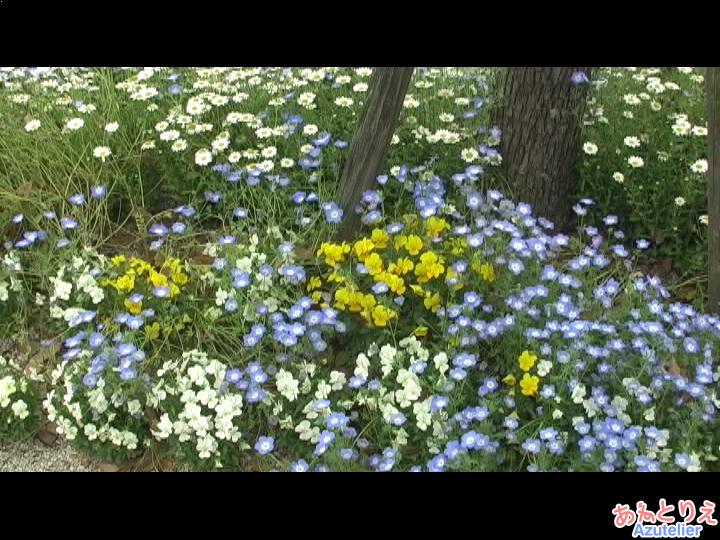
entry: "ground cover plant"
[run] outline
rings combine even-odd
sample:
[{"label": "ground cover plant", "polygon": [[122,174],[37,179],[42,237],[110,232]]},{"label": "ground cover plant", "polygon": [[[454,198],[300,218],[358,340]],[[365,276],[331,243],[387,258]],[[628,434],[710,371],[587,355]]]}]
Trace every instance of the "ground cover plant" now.
[{"label": "ground cover plant", "polygon": [[[25,436],[47,419],[74,445],[106,462],[121,462],[151,451],[191,470],[377,471],[696,471],[717,469],[720,320],[673,296],[661,279],[643,272],[645,255],[685,257],[694,244],[679,240],[680,230],[702,236],[702,120],[697,103],[697,68],[679,68],[655,82],[656,68],[603,68],[593,85],[579,173],[578,229],[567,235],[510,193],[499,169],[501,129],[491,123],[493,68],[417,68],[381,175],[356,205],[363,226],[352,241],[336,240],[343,212],[334,200],[338,178],[372,72],[370,68],[327,68],[0,68],[0,218],[4,243],[0,259],[0,335],[18,346],[47,351],[25,366],[9,359],[0,362],[0,438]],[[673,203],[670,222],[647,219],[653,209]],[[654,185],[657,175],[687,180]],[[633,85],[648,87],[628,102]],[[628,122],[605,122],[612,113]]]}]

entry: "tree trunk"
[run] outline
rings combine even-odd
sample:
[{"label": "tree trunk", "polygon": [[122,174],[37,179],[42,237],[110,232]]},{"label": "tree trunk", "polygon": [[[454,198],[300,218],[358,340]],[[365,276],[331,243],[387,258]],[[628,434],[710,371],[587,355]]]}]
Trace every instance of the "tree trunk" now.
[{"label": "tree trunk", "polygon": [[361,218],[355,211],[355,206],[361,201],[362,193],[374,187],[376,178],[382,171],[383,163],[401,112],[405,96],[415,67],[376,67],[370,80],[366,101],[350,145],[348,155],[340,179],[338,191],[338,201],[344,212],[344,216],[338,236],[343,240],[350,240],[361,226]]},{"label": "tree trunk", "polygon": [[573,189],[577,147],[580,131],[582,109],[584,105],[584,85],[575,85],[571,80],[571,74],[581,70],[589,76],[590,67],[510,67],[504,82],[504,104],[497,117],[497,122],[502,130],[500,151],[503,161],[503,170],[511,184],[516,202],[524,202],[531,205],[534,215],[544,217],[554,222],[558,230],[567,230],[572,222]]},{"label": "tree trunk", "polygon": [[709,246],[708,259],[708,312],[720,315],[720,67],[706,67],[706,76],[707,110],[708,134],[708,242]]}]

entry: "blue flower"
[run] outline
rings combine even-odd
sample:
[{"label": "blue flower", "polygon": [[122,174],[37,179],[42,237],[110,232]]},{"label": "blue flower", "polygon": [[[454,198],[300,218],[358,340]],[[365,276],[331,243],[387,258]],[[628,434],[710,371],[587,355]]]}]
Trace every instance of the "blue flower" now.
[{"label": "blue flower", "polygon": [[299,460],[291,463],[291,467],[290,468],[291,472],[306,472],[309,470],[309,466],[307,462],[305,460],[301,459]]},{"label": "blue flower", "polygon": [[85,198],[83,194],[76,194],[70,197],[69,197],[68,201],[73,204],[78,206],[83,204],[85,202]]},{"label": "blue flower", "polygon": [[524,443],[521,445],[524,450],[529,453],[536,454],[540,452],[541,448],[541,442],[536,439],[526,439]]},{"label": "blue flower", "polygon": [[428,471],[431,472],[443,472],[447,460],[445,456],[440,453],[427,463]]},{"label": "blue flower", "polygon": [[91,189],[91,195],[94,199],[98,199],[102,198],[106,195],[107,191],[107,186],[105,185],[94,185]]},{"label": "blue flower", "polygon": [[331,413],[326,419],[325,423],[328,428],[335,428],[344,426],[350,420],[345,414],[341,413]]},{"label": "blue flower", "polygon": [[76,228],[78,223],[75,219],[66,217],[62,217],[60,221],[61,227],[66,230],[69,229],[74,229]]},{"label": "blue flower", "polygon": [[267,454],[273,451],[274,447],[274,438],[270,437],[260,436],[254,448],[260,454]]}]

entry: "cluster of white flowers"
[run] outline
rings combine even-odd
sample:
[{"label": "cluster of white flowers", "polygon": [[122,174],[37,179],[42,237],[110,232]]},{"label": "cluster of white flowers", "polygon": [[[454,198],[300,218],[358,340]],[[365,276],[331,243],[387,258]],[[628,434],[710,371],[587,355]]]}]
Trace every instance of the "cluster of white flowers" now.
[{"label": "cluster of white flowers", "polygon": [[159,440],[173,439],[180,444],[189,442],[194,444],[197,455],[201,460],[215,459],[215,467],[221,467],[220,454],[220,447],[223,442],[239,450],[249,448],[248,444],[241,440],[242,435],[236,421],[242,415],[243,409],[243,396],[225,381],[226,365],[197,350],[184,352],[181,359],[166,362],[157,374],[159,378],[148,395],[148,403],[161,412],[160,420],[152,431],[155,438]]},{"label": "cluster of white flowers", "polygon": [[39,378],[35,376],[29,378],[24,375],[17,363],[0,356],[0,435],[16,432],[27,432],[29,426],[25,426],[24,422],[31,414],[30,408],[33,404],[33,395],[30,391],[31,379]]},{"label": "cluster of white flowers", "polygon": [[142,403],[136,399],[129,400],[121,389],[112,390],[110,385],[103,376],[98,376],[94,387],[88,387],[83,384],[83,377],[88,373],[91,354],[87,351],[83,351],[71,362],[64,360],[51,374],[52,390],[48,393],[43,403],[48,419],[56,424],[57,431],[71,441],[81,437],[91,442],[108,443],[116,447],[131,451],[138,450],[141,441],[142,433],[128,429],[126,419],[131,418],[140,419],[142,411]]}]

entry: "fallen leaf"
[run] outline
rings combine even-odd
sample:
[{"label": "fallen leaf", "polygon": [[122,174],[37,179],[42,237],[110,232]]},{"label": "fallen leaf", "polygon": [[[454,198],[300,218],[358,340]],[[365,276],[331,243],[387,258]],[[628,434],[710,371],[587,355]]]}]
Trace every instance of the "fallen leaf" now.
[{"label": "fallen leaf", "polygon": [[303,245],[299,245],[294,247],[294,251],[297,258],[302,260],[305,259],[315,259],[315,253],[309,246]]},{"label": "fallen leaf", "polygon": [[98,470],[99,468],[101,472],[119,472],[121,468],[117,465],[108,463],[99,463],[97,464]]},{"label": "fallen leaf", "polygon": [[37,433],[36,437],[44,444],[48,446],[52,446],[57,440],[59,436],[57,433],[45,430],[42,430]]},{"label": "fallen leaf", "polygon": [[23,197],[29,197],[30,194],[32,190],[33,185],[32,182],[27,182],[22,184],[17,188],[16,193],[18,196]]},{"label": "fallen leaf", "polygon": [[687,371],[680,366],[677,362],[675,358],[671,358],[670,360],[664,367],[667,372],[673,375],[680,375],[687,378]]}]

